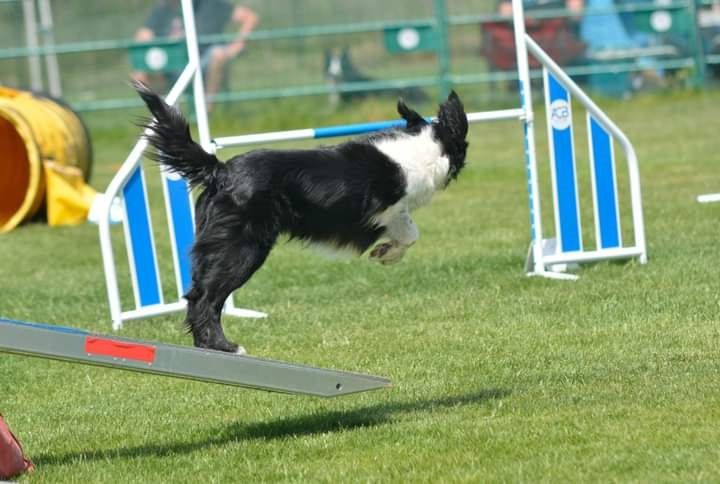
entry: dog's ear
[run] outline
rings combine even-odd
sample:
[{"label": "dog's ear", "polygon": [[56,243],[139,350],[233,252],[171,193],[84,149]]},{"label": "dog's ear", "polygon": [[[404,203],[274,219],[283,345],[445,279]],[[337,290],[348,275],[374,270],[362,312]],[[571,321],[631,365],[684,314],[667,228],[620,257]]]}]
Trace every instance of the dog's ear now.
[{"label": "dog's ear", "polygon": [[397,105],[397,110],[401,117],[406,120],[408,129],[419,129],[429,123],[418,113],[407,106],[402,99],[399,99]]},{"label": "dog's ear", "polygon": [[461,140],[466,138],[468,131],[468,126],[467,117],[462,103],[456,92],[452,90],[447,99],[440,105],[438,113],[438,120],[444,127],[450,131],[454,138]]}]

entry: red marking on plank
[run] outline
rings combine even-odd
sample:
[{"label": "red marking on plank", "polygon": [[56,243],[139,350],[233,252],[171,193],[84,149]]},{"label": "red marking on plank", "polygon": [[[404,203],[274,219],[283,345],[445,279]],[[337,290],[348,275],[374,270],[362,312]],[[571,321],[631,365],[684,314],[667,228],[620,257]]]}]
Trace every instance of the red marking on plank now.
[{"label": "red marking on plank", "polygon": [[105,356],[130,360],[139,361],[152,364],[155,359],[156,347],[151,345],[146,345],[104,338],[88,336],[85,340],[85,352],[92,355]]}]

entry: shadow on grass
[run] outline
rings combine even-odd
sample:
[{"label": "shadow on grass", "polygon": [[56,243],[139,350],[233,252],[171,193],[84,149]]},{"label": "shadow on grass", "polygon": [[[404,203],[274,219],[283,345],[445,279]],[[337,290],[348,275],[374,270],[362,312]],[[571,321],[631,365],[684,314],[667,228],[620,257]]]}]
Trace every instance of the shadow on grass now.
[{"label": "shadow on grass", "polygon": [[74,462],[98,461],[121,458],[156,457],[190,453],[212,447],[242,441],[278,439],[373,427],[392,423],[393,417],[400,414],[420,412],[429,412],[437,409],[476,404],[505,397],[510,394],[510,390],[493,388],[480,390],[472,393],[444,398],[402,402],[393,402],[363,407],[352,410],[322,412],[267,422],[248,424],[240,422],[208,430],[204,440],[157,444],[149,444],[132,447],[81,451],[62,454],[41,454],[31,456],[36,467],[70,464]]}]

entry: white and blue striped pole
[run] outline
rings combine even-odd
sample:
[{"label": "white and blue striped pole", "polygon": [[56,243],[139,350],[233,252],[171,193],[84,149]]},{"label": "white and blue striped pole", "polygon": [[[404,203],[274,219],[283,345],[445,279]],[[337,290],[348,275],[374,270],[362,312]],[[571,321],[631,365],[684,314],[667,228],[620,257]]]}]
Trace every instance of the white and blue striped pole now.
[{"label": "white and blue striped pole", "polygon": [[[403,120],[387,120],[377,122],[350,124],[262,133],[225,137],[218,137],[213,140],[214,148],[219,149],[234,146],[239,146],[284,141],[327,138],[348,136],[352,136],[379,131],[384,129],[404,127],[407,123]],[[523,109],[511,109],[468,113],[467,117],[469,124],[490,121],[521,119],[523,114]],[[430,122],[435,118],[425,118]]]},{"label": "white and blue striped pole", "polygon": [[522,0],[512,0],[513,21],[520,100],[521,107],[523,114],[524,145],[529,209],[532,263],[532,267],[528,267],[528,275],[542,275],[546,273],[543,261],[543,248],[542,225],[540,211],[540,202],[534,129],[534,120],[527,48],[525,41],[525,21]]}]

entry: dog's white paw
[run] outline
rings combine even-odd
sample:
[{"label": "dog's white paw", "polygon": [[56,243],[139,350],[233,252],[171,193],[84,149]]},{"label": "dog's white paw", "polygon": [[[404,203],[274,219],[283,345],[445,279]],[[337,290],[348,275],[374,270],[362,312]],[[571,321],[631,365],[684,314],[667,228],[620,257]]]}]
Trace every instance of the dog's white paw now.
[{"label": "dog's white paw", "polygon": [[386,242],[378,244],[374,247],[369,256],[371,260],[375,261],[384,265],[390,265],[399,262],[403,257],[407,249],[407,247],[391,242]]},{"label": "dog's white paw", "polygon": [[247,355],[247,352],[245,348],[239,345],[235,353],[235,354],[240,355]]}]

